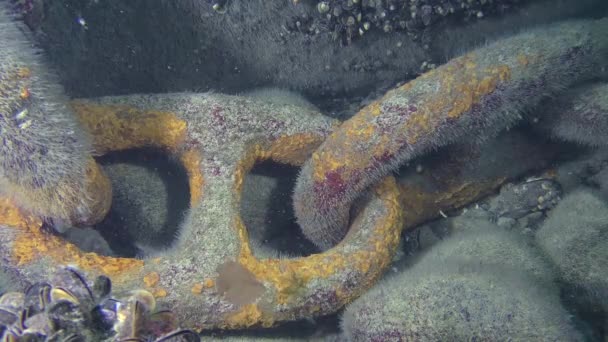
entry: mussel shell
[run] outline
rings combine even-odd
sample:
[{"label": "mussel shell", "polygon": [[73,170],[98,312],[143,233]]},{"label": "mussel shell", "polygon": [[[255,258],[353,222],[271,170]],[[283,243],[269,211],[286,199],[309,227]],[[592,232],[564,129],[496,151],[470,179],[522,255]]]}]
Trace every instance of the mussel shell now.
[{"label": "mussel shell", "polygon": [[91,312],[92,325],[96,329],[102,331],[110,331],[116,322],[117,318],[117,313],[114,311],[106,309],[100,306],[96,306]]},{"label": "mussel shell", "polygon": [[131,291],[130,295],[127,301],[135,302],[136,301],[143,305],[142,309],[148,312],[153,312],[156,307],[156,301],[154,296],[149,292],[145,290],[139,289],[137,290]]},{"label": "mussel shell", "polygon": [[55,331],[63,329],[69,331],[77,331],[85,325],[85,316],[78,305],[69,301],[58,301],[60,302],[53,303],[47,312],[48,317],[52,324]]},{"label": "mussel shell", "polygon": [[84,336],[79,335],[75,334],[71,334],[63,339],[61,342],[87,342]]},{"label": "mussel shell", "polygon": [[121,305],[123,305],[121,302],[113,298],[108,298],[104,300],[98,305],[98,306],[106,310],[108,310],[112,311],[116,313]]},{"label": "mussel shell", "polygon": [[177,320],[175,316],[171,311],[167,310],[158,311],[150,315],[147,320],[146,324],[146,328],[152,335],[157,336],[167,334],[176,330],[177,326]]},{"label": "mussel shell", "polygon": [[25,319],[23,323],[24,329],[24,333],[38,333],[46,336],[50,334],[53,330],[52,326],[52,322],[47,317],[46,313],[38,313]]},{"label": "mussel shell", "polygon": [[0,298],[0,307],[9,308],[14,310],[18,310],[24,307],[25,295],[19,292],[5,292]]},{"label": "mussel shell", "polygon": [[7,326],[1,325],[3,330],[2,331],[2,342],[7,341],[11,338],[12,338],[16,341],[18,338],[24,332],[18,324],[15,324],[11,326]]},{"label": "mussel shell", "polygon": [[193,331],[189,330],[177,330],[179,331],[174,331],[159,338],[154,341],[156,342],[201,342],[200,335]]},{"label": "mussel shell", "polygon": [[14,325],[13,323],[13,328],[17,328],[21,330],[25,330],[26,328],[25,322],[30,316],[29,310],[27,309],[25,309],[21,311],[19,315],[19,319]]},{"label": "mussel shell", "polygon": [[51,301],[51,285],[47,283],[40,282],[32,285],[25,290],[25,301],[24,306],[29,309],[33,313],[37,313],[44,310]]},{"label": "mussel shell", "polygon": [[20,340],[19,338],[20,334],[17,334],[9,331],[5,331],[2,337],[3,337],[3,342],[20,342]]},{"label": "mussel shell", "polygon": [[93,293],[84,276],[80,272],[73,268],[69,267],[63,267],[56,272],[53,277],[52,284],[54,288],[62,288],[70,293],[84,306],[91,308],[93,307],[94,299]]},{"label": "mussel shell", "polygon": [[50,294],[51,302],[54,303],[62,301],[67,301],[80,306],[80,302],[78,297],[69,290],[64,288],[57,287],[51,289]]},{"label": "mussel shell", "polygon": [[110,279],[105,276],[101,275],[96,278],[94,282],[92,291],[97,301],[101,301],[101,300],[106,298],[110,295],[112,288],[112,284]]},{"label": "mussel shell", "polygon": [[10,326],[12,325],[19,320],[20,316],[19,314],[3,308],[0,308],[0,324],[6,326]]},{"label": "mussel shell", "polygon": [[45,342],[46,340],[46,336],[42,334],[34,332],[30,333],[31,332],[24,332],[18,339],[19,342]]},{"label": "mussel shell", "polygon": [[67,332],[62,330],[55,333],[46,339],[45,342],[88,342],[85,337],[77,333]]},{"label": "mussel shell", "polygon": [[118,309],[121,304],[119,301],[112,298],[107,298],[91,310],[91,317],[93,326],[97,329],[101,331],[107,331],[113,328],[117,322],[118,316]]},{"label": "mussel shell", "polygon": [[124,304],[122,304],[118,307],[117,320],[114,328],[117,333],[116,337],[120,341],[129,338],[133,338],[142,334],[145,330],[146,317],[148,313],[145,306],[140,302],[131,298]]},{"label": "mussel shell", "polygon": [[29,286],[25,292],[24,307],[28,309],[32,315],[45,310],[51,300],[50,296],[51,286],[50,284],[42,282],[36,283]]}]

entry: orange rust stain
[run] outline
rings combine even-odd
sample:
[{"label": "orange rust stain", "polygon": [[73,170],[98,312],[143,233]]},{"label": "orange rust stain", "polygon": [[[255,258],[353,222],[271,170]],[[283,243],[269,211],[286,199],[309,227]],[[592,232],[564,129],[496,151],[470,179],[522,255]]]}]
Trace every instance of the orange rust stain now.
[{"label": "orange rust stain", "polygon": [[30,264],[42,257],[48,257],[57,264],[65,265],[69,264],[74,265],[86,271],[91,271],[104,274],[113,277],[116,282],[120,282],[124,277],[140,270],[143,266],[144,262],[140,260],[124,258],[117,258],[101,256],[94,253],[85,253],[73,245],[55,236],[43,233],[41,229],[42,223],[39,219],[25,216],[7,199],[1,199],[0,204],[0,224],[7,226],[14,231],[15,235],[12,246],[12,259],[17,266]]},{"label": "orange rust stain", "polygon": [[143,277],[144,284],[148,287],[155,287],[158,283],[160,280],[160,274],[159,276],[158,272],[150,272]]},{"label": "orange rust stain", "polygon": [[[23,100],[30,96],[28,85],[32,82],[28,80],[31,76],[31,70],[26,67],[14,67],[9,70],[5,76],[5,79],[8,81],[0,84],[0,89],[7,97],[7,99],[15,99],[18,95],[21,100]],[[18,93],[15,92],[15,89],[20,89]]]},{"label": "orange rust stain", "polygon": [[[375,117],[381,114],[381,105],[379,100],[362,109],[359,113],[352,118],[344,122],[339,128],[335,130],[323,144],[323,148],[318,149],[312,155],[313,173],[313,179],[318,182],[323,182],[329,173],[333,172],[340,169],[351,170],[357,169],[365,167],[367,158],[361,158],[361,153],[365,154],[365,151],[360,151],[359,147],[363,144],[380,135],[376,124],[374,123]],[[348,178],[350,174],[347,172],[343,172],[343,177]]]},{"label": "orange rust stain", "polygon": [[471,109],[473,105],[479,103],[482,97],[494,91],[499,83],[510,78],[510,68],[505,65],[495,66],[480,70],[474,62],[467,60],[463,60],[464,68],[459,64],[449,65],[446,69],[446,73],[442,73],[440,78],[441,86],[435,101],[430,101],[429,108],[433,108],[437,107],[448,111],[448,117],[453,118],[457,118]]},{"label": "orange rust stain", "polygon": [[273,160],[277,162],[295,165],[301,165],[309,156],[312,151],[320,145],[322,137],[315,134],[296,134],[282,136],[271,143],[265,146],[258,144],[250,146],[248,150],[237,164],[233,173],[234,177],[234,189],[235,193],[240,195],[245,177],[254,164],[266,160]]},{"label": "orange rust stain", "polygon": [[112,189],[110,180],[98,164],[91,158],[89,158],[86,171],[86,182],[87,194],[91,194],[91,197],[87,202],[92,214],[87,218],[85,222],[80,222],[77,213],[77,208],[70,208],[73,215],[76,216],[71,220],[80,224],[81,225],[92,225],[103,220],[109,211],[111,206],[112,198]]},{"label": "orange rust stain", "polygon": [[191,293],[195,295],[199,295],[202,294],[204,287],[204,285],[200,283],[197,283],[193,285],[191,289]]},{"label": "orange rust stain", "polygon": [[110,151],[116,151],[134,148],[150,146],[168,149],[174,151],[185,140],[187,127],[186,122],[178,118],[173,112],[145,111],[122,105],[102,105],[90,103],[84,101],[76,100],[71,102],[71,106],[74,110],[79,120],[93,137],[93,144],[97,153],[104,154]]},{"label": "orange rust stain", "polygon": [[399,89],[401,91],[408,91],[413,87],[413,83],[409,82],[407,83],[406,83],[397,89]]},{"label": "orange rust stain", "polygon": [[367,115],[374,117],[376,117],[382,114],[381,103],[381,101],[375,101],[373,102],[364,108]]},{"label": "orange rust stain", "polygon": [[376,158],[380,159],[383,158],[386,153],[391,153],[392,151],[391,145],[393,144],[392,138],[387,135],[383,135],[379,137],[378,142],[371,147],[369,153]]},{"label": "orange rust stain", "polygon": [[28,99],[30,96],[31,95],[28,87],[23,87],[20,93],[20,98],[23,100]]},{"label": "orange rust stain", "polygon": [[17,71],[17,76],[21,78],[27,78],[31,77],[31,69],[30,69],[26,67],[19,67]]},{"label": "orange rust stain", "polygon": [[558,175],[558,173],[556,169],[550,169],[546,171],[542,174],[542,177],[552,178],[556,178]]},{"label": "orange rust stain", "polygon": [[[365,283],[360,287],[359,292],[348,291],[338,288],[339,301],[343,304],[350,302],[363,291],[372,286],[391,261],[398,244],[401,230],[403,226],[403,213],[400,209],[396,183],[394,178],[390,177],[379,183],[375,191],[385,204],[385,214],[376,224],[374,237],[367,248],[347,253],[338,247],[324,253],[302,258],[282,260],[278,259],[270,259],[258,260],[252,255],[246,228],[238,216],[234,222],[241,243],[241,247],[238,262],[252,273],[257,280],[272,285],[277,291],[276,297],[277,303],[288,303],[302,292],[311,280],[329,277],[337,273],[347,270],[353,270],[365,274]],[[235,182],[234,191],[238,194],[241,190],[241,181],[256,161],[270,158],[272,155],[259,146],[254,146],[239,163],[235,172]],[[253,316],[257,320],[264,320],[248,311],[232,315],[230,325],[244,327],[251,323]],[[246,310],[252,310],[252,306]]]},{"label": "orange rust stain", "polygon": [[[42,216],[48,216],[57,217],[79,226],[91,225],[100,221],[107,213],[111,205],[112,191],[110,181],[93,159],[89,157],[83,174],[84,182],[75,184],[69,180],[57,178],[56,183],[42,188],[33,188],[12,183],[7,184],[6,193],[16,194],[16,204],[27,203],[29,212],[35,212]],[[85,202],[85,206],[89,210],[89,214],[86,218],[80,214],[82,202]],[[72,170],[76,172],[81,170]],[[84,185],[85,189],[81,189]]]},{"label": "orange rust stain", "polygon": [[[480,102],[484,96],[493,92],[499,84],[511,79],[511,68],[507,65],[498,65],[483,67],[477,64],[478,57],[473,53],[469,53],[439,68],[434,69],[422,75],[416,79],[388,92],[384,97],[363,108],[355,116],[348,120],[325,141],[323,147],[313,154],[313,178],[318,182],[323,182],[329,173],[338,170],[343,178],[349,179],[354,171],[367,167],[370,156],[379,156],[395,153],[400,144],[394,137],[379,139],[380,133],[374,121],[375,117],[382,114],[382,104],[394,97],[406,96],[404,93],[417,88],[421,85],[437,84],[437,91],[423,103],[416,103],[417,110],[408,117],[400,130],[408,133],[404,135],[408,144],[415,144],[421,137],[434,131],[438,123],[443,121],[441,115],[447,118],[456,119],[470,111],[474,105]],[[368,146],[363,152],[360,146]],[[362,158],[361,155],[366,153],[367,157]]]},{"label": "orange rust stain", "polygon": [[0,198],[0,222],[4,225],[18,229],[29,229],[32,227],[37,227],[41,226],[41,220],[31,217],[22,215],[18,209],[11,203],[9,199],[5,198]]},{"label": "orange rust stain", "polygon": [[243,183],[247,173],[251,170],[256,161],[261,160],[267,159],[269,156],[268,152],[263,151],[260,145],[253,145],[245,154],[245,155],[238,163],[233,174],[234,182],[234,190],[236,194],[240,197],[242,192]]},{"label": "orange rust stain", "polygon": [[312,153],[323,141],[323,137],[317,134],[307,133],[302,133],[293,135],[280,137],[272,143],[270,147],[266,149],[268,153],[268,157],[277,162],[293,165],[301,165],[309,158]]},{"label": "orange rust stain", "polygon": [[220,328],[227,329],[241,328],[245,328],[259,325],[263,327],[269,327],[273,326],[275,322],[271,315],[263,313],[261,309],[255,304],[248,304],[240,308],[237,312],[230,315],[224,319],[225,323],[220,326]]},{"label": "orange rust stain", "polygon": [[[444,112],[448,118],[455,119],[466,113],[486,95],[492,93],[500,83],[509,80],[511,76],[511,69],[506,65],[500,65],[484,68],[478,66],[473,55],[469,54],[454,60],[448,64],[433,71],[431,76],[435,78],[439,86],[435,95],[426,102],[418,105],[416,113],[410,116],[402,129],[407,132],[407,142],[414,145],[421,137],[437,129],[435,124],[442,121],[435,119]],[[432,77],[426,76],[410,81],[414,85],[427,81]]]},{"label": "orange rust stain", "polygon": [[417,112],[411,115],[409,119],[406,124],[407,136],[406,134],[408,144],[412,144],[416,143],[421,136],[426,133],[432,131],[433,127],[431,122],[432,116],[426,111],[422,108],[419,108]]},{"label": "orange rust stain", "polygon": [[208,278],[203,281],[203,286],[206,288],[213,288],[215,286],[215,282],[212,278]]},{"label": "orange rust stain", "polygon": [[443,190],[430,192],[416,186],[409,184],[399,184],[400,200],[404,209],[406,214],[404,228],[406,229],[411,228],[425,221],[439,216],[439,211],[447,211],[460,208],[471,202],[489,194],[506,181],[506,178],[501,177],[492,180],[471,182],[461,182],[449,185]]},{"label": "orange rust stain", "polygon": [[200,167],[201,161],[201,156],[199,152],[195,150],[188,150],[181,155],[180,159],[183,165],[187,172],[189,180],[190,196],[191,197],[190,202],[191,207],[195,206],[199,202],[202,197],[202,192],[204,184],[204,178]]},{"label": "orange rust stain", "polygon": [[[347,253],[338,246],[324,253],[296,259],[270,259],[258,260],[251,253],[248,242],[246,230],[241,220],[237,220],[235,224],[241,238],[241,250],[238,261],[246,268],[260,281],[272,284],[277,292],[276,298],[278,303],[285,304],[296,298],[311,280],[329,277],[337,273],[347,270],[357,271],[364,274],[365,283],[361,285],[360,291],[364,291],[373,285],[390,262],[398,244],[403,220],[403,214],[399,204],[396,183],[394,179],[389,177],[380,183],[377,188],[377,193],[384,203],[386,212],[376,224],[375,233],[367,248]],[[341,303],[345,305],[361,293],[349,291],[337,291]]]},{"label": "orange rust stain", "polygon": [[316,158],[313,152],[322,142],[322,138],[319,134],[298,134],[281,136],[269,145],[265,146],[258,144],[251,146],[244,156],[238,163],[233,174],[235,183],[234,190],[239,197],[242,190],[242,186],[246,175],[255,163],[270,159],[279,162],[295,165],[301,165],[310,157],[311,152],[313,160]]},{"label": "orange rust stain", "polygon": [[519,54],[517,57],[517,60],[520,65],[524,66],[528,66],[530,62],[530,61],[529,57],[523,54]]},{"label": "orange rust stain", "polygon": [[167,296],[168,294],[167,290],[163,288],[156,288],[151,291],[152,295],[156,298],[163,298]]}]

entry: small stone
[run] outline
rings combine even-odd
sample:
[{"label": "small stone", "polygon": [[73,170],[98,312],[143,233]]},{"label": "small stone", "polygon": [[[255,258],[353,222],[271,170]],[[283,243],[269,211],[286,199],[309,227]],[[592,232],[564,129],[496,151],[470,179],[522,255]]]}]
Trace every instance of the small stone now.
[{"label": "small stone", "polygon": [[544,214],[541,212],[534,212],[530,214],[525,216],[520,219],[519,220],[521,224],[521,226],[525,227],[528,229],[536,229],[539,224],[544,218]]},{"label": "small stone", "polygon": [[318,12],[322,14],[326,13],[330,10],[330,6],[329,6],[328,2],[322,1],[317,4],[317,8]]},{"label": "small stone", "polygon": [[500,227],[509,229],[513,227],[517,224],[517,221],[515,219],[507,217],[499,217],[497,221],[497,225]]},{"label": "small stone", "polygon": [[338,6],[339,7],[334,7],[333,12],[333,16],[338,17],[340,17],[343,12],[342,8]]}]

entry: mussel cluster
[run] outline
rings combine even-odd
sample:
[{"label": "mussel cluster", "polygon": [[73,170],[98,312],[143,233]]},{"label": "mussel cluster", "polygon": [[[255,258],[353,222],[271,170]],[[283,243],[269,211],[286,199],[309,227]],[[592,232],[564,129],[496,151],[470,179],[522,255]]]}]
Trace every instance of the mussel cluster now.
[{"label": "mussel cluster", "polygon": [[351,41],[371,30],[387,33],[398,31],[406,33],[415,40],[420,39],[425,32],[432,26],[449,20],[458,23],[464,23],[482,18],[487,15],[499,15],[518,5],[522,0],[318,0],[316,8],[319,15],[314,20],[309,16],[294,18],[295,26],[287,23],[287,28],[295,31],[315,34],[325,31],[331,33],[333,38],[348,46]]},{"label": "mussel cluster", "polygon": [[111,280],[104,276],[98,276],[93,283],[89,284],[84,276],[78,271],[68,266],[58,270],[49,282],[40,282],[32,285],[24,292],[8,292],[0,296],[0,335],[3,341],[52,342],[88,342],[92,341],[141,342],[191,342],[200,341],[198,334],[189,330],[178,330],[176,320],[171,311],[165,310],[155,311],[156,304],[153,295],[144,290],[136,290],[129,293],[125,300],[118,300],[111,297]]}]

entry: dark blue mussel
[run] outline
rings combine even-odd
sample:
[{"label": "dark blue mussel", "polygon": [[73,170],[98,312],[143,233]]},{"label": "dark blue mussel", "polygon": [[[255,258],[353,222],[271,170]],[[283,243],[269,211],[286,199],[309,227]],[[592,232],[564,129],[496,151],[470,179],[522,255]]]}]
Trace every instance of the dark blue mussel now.
[{"label": "dark blue mussel", "polygon": [[9,292],[0,296],[0,342],[53,342],[126,341],[143,342],[200,342],[200,336],[191,330],[177,330],[177,322],[172,312],[168,310],[155,311],[156,302],[152,294],[144,290],[135,290],[130,293],[126,300],[120,301],[111,297],[112,284],[110,278],[103,276],[97,277],[93,283],[89,283],[82,273],[71,267],[59,268],[49,282],[39,282],[28,287],[24,293],[16,292]]}]

